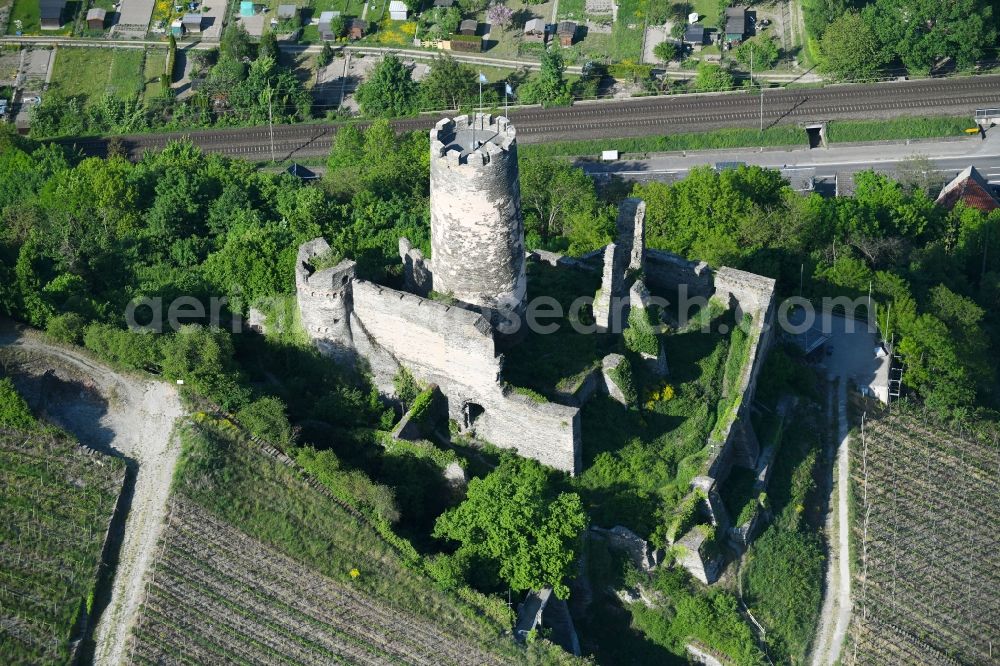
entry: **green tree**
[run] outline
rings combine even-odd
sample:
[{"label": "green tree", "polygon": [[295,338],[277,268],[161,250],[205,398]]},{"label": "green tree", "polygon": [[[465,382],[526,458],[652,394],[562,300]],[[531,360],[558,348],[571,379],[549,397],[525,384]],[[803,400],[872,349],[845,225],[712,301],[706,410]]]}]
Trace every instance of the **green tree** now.
[{"label": "green tree", "polygon": [[267,30],[261,37],[258,46],[258,58],[263,57],[267,57],[277,61],[280,56],[277,41],[277,37],[273,31]]},{"label": "green tree", "polygon": [[593,180],[581,169],[564,160],[548,157],[524,157],[520,163],[520,181],[522,206],[525,213],[526,234],[544,245],[566,232],[568,222],[580,216],[593,216],[599,207]]},{"label": "green tree", "polygon": [[363,113],[370,116],[388,118],[410,115],[416,111],[418,99],[418,87],[411,77],[411,71],[397,56],[389,54],[376,66],[366,81],[359,86],[355,95]]},{"label": "green tree", "polygon": [[285,412],[286,406],[279,398],[269,396],[254,401],[242,408],[236,415],[239,422],[253,434],[282,450],[286,450],[294,444],[294,432]]},{"label": "green tree", "polygon": [[848,8],[852,4],[846,0],[810,0],[802,3],[805,27],[808,34],[812,39],[820,40],[831,23],[847,12]]},{"label": "green tree", "polygon": [[713,92],[731,90],[734,84],[734,77],[725,69],[719,65],[704,63],[700,63],[697,68],[694,83],[696,90],[700,92]]},{"label": "green tree", "polygon": [[51,318],[48,322],[46,328],[47,335],[55,341],[67,344],[78,344],[82,342],[86,321],[81,315],[73,312],[69,312]]},{"label": "green tree", "polygon": [[873,78],[881,69],[886,61],[877,37],[865,20],[857,12],[847,12],[835,20],[825,31],[820,45],[823,56],[822,66],[823,70],[841,79],[862,80]]},{"label": "green tree", "polygon": [[526,103],[557,104],[567,104],[571,103],[570,87],[564,76],[565,66],[562,55],[558,49],[551,49],[543,52],[541,59],[540,70],[537,74],[519,88],[518,93],[522,101]]},{"label": "green tree", "polygon": [[666,64],[678,57],[680,50],[679,46],[676,42],[669,40],[664,40],[656,45],[653,50],[654,55],[658,60],[664,64]]},{"label": "green tree", "polygon": [[471,67],[455,60],[448,54],[434,58],[429,75],[420,84],[422,107],[426,109],[456,109],[477,99],[478,79],[476,71]]},{"label": "green tree", "polygon": [[252,57],[253,53],[253,45],[247,32],[243,24],[236,21],[230,21],[223,33],[220,43],[220,52],[222,56],[231,58],[238,61]]},{"label": "green tree", "polygon": [[317,58],[316,63],[318,70],[327,67],[332,62],[334,55],[333,47],[325,41],[322,48]]},{"label": "green tree", "polygon": [[927,72],[941,60],[952,57],[959,68],[968,68],[984,57],[986,50],[995,46],[997,35],[995,20],[996,3],[989,0],[954,0],[947,2],[932,0],[878,0],[863,10],[863,17],[885,47],[887,55],[899,57],[907,68],[916,72]]},{"label": "green tree", "polygon": [[550,585],[558,598],[566,599],[570,592],[564,580],[573,574],[576,550],[582,533],[586,526],[586,518],[579,496],[574,493],[558,492],[552,474],[535,461],[507,454],[503,456],[497,468],[485,477],[470,481],[466,499],[458,506],[440,515],[434,529],[434,536],[461,542],[460,552],[470,553],[494,562],[498,567],[500,577],[517,590],[539,589]]},{"label": "green tree", "polygon": [[770,37],[758,36],[742,43],[735,51],[735,57],[740,64],[749,70],[751,61],[751,50],[754,71],[762,71],[770,69],[779,61],[779,50],[775,40]]},{"label": "green tree", "polygon": [[241,384],[239,369],[234,359],[234,350],[230,334],[220,329],[187,324],[175,334],[164,336],[162,346],[162,371],[165,378],[173,381],[182,380],[185,388],[219,403],[226,411],[241,408],[249,399],[249,393]]}]

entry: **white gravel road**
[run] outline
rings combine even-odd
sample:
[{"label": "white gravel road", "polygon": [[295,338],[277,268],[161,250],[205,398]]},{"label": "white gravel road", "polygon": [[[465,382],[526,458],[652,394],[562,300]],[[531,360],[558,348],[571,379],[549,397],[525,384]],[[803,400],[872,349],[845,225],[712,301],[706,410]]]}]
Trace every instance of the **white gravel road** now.
[{"label": "white gravel road", "polygon": [[41,336],[3,331],[0,335],[0,344],[31,355],[33,367],[44,369],[50,364],[57,377],[65,373],[78,381],[83,380],[103,396],[107,403],[95,412],[92,401],[81,394],[81,401],[61,399],[45,403],[46,416],[76,435],[82,442],[101,448],[110,447],[136,462],[137,473],[109,603],[102,614],[94,631],[96,665],[117,665],[123,661],[125,645],[141,601],[144,576],[151,563],[164,522],[171,481],[180,450],[172,429],[183,411],[175,386],[119,373],[70,348],[48,344]]}]

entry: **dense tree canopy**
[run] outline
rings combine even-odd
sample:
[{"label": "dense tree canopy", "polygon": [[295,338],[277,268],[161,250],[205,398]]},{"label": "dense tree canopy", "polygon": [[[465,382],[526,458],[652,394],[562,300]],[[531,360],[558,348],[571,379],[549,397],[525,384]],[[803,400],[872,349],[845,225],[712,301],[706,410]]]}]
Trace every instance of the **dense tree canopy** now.
[{"label": "dense tree canopy", "polygon": [[950,213],[936,206],[923,188],[906,188],[878,173],[857,173],[854,198],[801,197],[792,193],[777,172],[743,167],[718,173],[706,167],[693,169],[686,179],[670,185],[652,183],[636,187],[635,194],[647,200],[646,235],[650,245],[720,265],[731,265],[778,278],[779,288],[798,293],[801,274],[807,296],[865,295],[870,285],[883,317],[891,310],[891,319],[879,321],[884,335],[895,338],[906,363],[905,381],[943,415],[958,415],[975,404],[997,407],[996,372],[986,360],[999,345],[997,312],[1000,268],[1000,211],[988,215],[960,206]]},{"label": "dense tree canopy", "polygon": [[439,517],[434,532],[435,536],[461,542],[460,550],[486,558],[497,563],[500,577],[517,590],[537,590],[544,586],[551,586],[559,598],[567,599],[569,591],[564,579],[572,575],[580,537],[586,526],[586,519],[579,496],[574,493],[558,492],[551,474],[536,461],[505,455],[496,469],[485,477],[470,481],[465,501]]},{"label": "dense tree canopy", "polygon": [[863,80],[872,78],[877,74],[886,61],[885,55],[881,50],[875,33],[857,12],[846,12],[831,23],[824,32],[821,44],[822,53],[825,59],[823,64],[825,71],[837,77],[852,80]]}]

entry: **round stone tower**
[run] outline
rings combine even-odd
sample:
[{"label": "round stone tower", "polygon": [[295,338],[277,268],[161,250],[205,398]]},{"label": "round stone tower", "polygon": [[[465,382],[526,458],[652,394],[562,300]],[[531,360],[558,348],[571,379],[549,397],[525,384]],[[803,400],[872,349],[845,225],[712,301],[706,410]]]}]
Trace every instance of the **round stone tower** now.
[{"label": "round stone tower", "polygon": [[430,198],[433,290],[482,309],[500,333],[515,333],[509,323],[523,317],[526,295],[524,227],[521,211],[515,127],[504,117],[495,117],[487,113],[440,120],[430,134]]}]

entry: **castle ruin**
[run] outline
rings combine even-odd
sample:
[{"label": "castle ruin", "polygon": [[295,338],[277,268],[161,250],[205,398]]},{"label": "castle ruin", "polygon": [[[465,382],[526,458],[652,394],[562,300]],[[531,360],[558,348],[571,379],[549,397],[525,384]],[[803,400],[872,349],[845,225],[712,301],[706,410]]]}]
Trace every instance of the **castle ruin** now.
[{"label": "castle ruin", "polygon": [[[402,291],[358,277],[353,260],[345,259],[331,268],[315,270],[312,261],[330,250],[322,237],[303,244],[298,251],[295,279],[302,325],[320,350],[345,364],[363,363],[384,395],[394,394],[393,379],[404,367],[422,382],[437,384],[446,400],[449,416],[464,433],[570,473],[582,471],[580,406],[597,390],[613,393],[600,363],[572,395],[560,396],[559,402],[545,402],[517,392],[503,381],[504,348],[516,343],[527,327],[519,326],[526,309],[526,261],[545,261],[566,271],[583,270],[603,272],[602,288],[595,296],[594,313],[598,328],[618,332],[627,324],[628,307],[646,308],[646,284],[656,289],[676,290],[682,284],[692,295],[721,297],[725,305],[754,316],[752,360],[740,388],[745,395],[735,420],[712,445],[712,457],[703,475],[723,482],[732,463],[753,467],[760,452],[747,417],[758,370],[770,339],[770,321],[773,314],[773,281],[729,268],[717,270],[645,247],[643,227],[646,203],[629,198],[620,205],[616,242],[577,261],[544,251],[526,252],[520,201],[515,127],[505,118],[481,114],[440,120],[430,134],[431,258],[427,258],[404,237],[398,245],[404,274]],[[646,359],[654,372],[669,372],[662,352]]]}]

